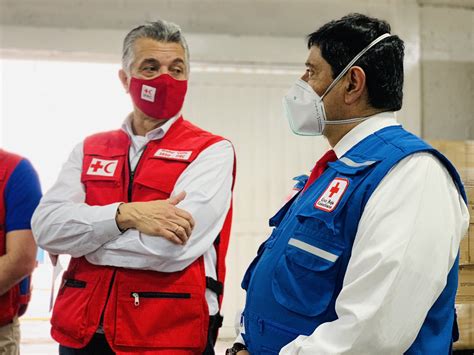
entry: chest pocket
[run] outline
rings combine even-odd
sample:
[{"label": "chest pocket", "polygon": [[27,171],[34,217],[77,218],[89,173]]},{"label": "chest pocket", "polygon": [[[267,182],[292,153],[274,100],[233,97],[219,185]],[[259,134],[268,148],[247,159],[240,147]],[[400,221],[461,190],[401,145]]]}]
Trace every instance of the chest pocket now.
[{"label": "chest pocket", "polygon": [[123,200],[123,193],[124,189],[122,176],[126,157],[123,153],[110,151],[108,155],[96,155],[85,152],[83,162],[83,169],[80,181],[84,184],[86,193],[86,202],[90,205],[104,205]]},{"label": "chest pocket", "polygon": [[[336,289],[340,289],[343,277],[342,273],[343,255],[348,247],[347,236],[342,235],[341,224],[344,217],[340,214],[345,208],[352,193],[377,160],[370,161],[361,159],[354,160],[344,157],[328,165],[337,172],[335,179],[330,182],[325,191],[340,180],[345,182],[344,188],[339,196],[334,199],[334,208],[320,208],[317,203],[321,198],[308,195],[302,195],[302,207],[296,215],[298,224],[290,236],[284,251],[277,263],[272,281],[272,291],[275,298],[281,305],[290,310],[299,314],[312,317],[320,315],[334,307]],[[320,196],[325,196],[325,192]]]},{"label": "chest pocket", "polygon": [[324,312],[329,306],[334,294],[340,265],[340,258],[344,250],[342,245],[320,238],[315,238],[315,234],[320,234],[312,228],[298,227],[290,239],[283,254],[278,261],[272,280],[272,291],[277,302],[291,311],[308,316],[317,316]]},{"label": "chest pocket", "polygon": [[143,201],[147,200],[168,199],[178,179],[183,172],[189,165],[191,161],[190,159],[175,159],[152,156],[146,160],[137,173],[134,179],[135,189],[134,196],[134,200],[139,200]]}]

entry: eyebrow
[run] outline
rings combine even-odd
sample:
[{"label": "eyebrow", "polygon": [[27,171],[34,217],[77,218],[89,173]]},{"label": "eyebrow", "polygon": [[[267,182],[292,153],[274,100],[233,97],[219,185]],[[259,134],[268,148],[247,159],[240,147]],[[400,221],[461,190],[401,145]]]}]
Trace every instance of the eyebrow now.
[{"label": "eyebrow", "polygon": [[182,64],[185,65],[185,64],[184,60],[180,58],[175,58],[177,59],[174,59],[170,65],[178,64]]},{"label": "eyebrow", "polygon": [[[148,64],[156,64],[159,66],[161,66],[161,64],[157,59],[153,58],[146,58],[141,62],[140,67],[141,67]],[[180,58],[176,58],[171,62],[170,66],[172,65],[181,64],[185,66],[185,64],[184,60]]]},{"label": "eyebrow", "polygon": [[156,64],[160,65],[160,62],[154,58],[147,58],[145,59],[140,63],[140,67],[144,66],[142,65],[151,64]]}]

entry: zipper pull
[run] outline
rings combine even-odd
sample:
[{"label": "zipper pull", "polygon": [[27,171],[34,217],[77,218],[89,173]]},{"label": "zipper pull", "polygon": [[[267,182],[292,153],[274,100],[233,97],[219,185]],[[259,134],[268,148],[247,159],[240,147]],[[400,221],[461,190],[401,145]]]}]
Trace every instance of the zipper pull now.
[{"label": "zipper pull", "polygon": [[134,298],[134,303],[135,307],[138,307],[139,305],[139,294],[137,293],[132,293],[132,295]]}]

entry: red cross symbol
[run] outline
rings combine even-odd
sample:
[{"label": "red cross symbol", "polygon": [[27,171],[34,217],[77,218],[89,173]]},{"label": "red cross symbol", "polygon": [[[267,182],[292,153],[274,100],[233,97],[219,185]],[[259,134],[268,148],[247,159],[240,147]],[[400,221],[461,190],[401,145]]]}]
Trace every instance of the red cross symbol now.
[{"label": "red cross symbol", "polygon": [[146,89],[146,87],[144,90],[146,94],[150,94],[151,90],[150,89]]},{"label": "red cross symbol", "polygon": [[93,172],[98,172],[96,171],[105,167],[101,164],[101,162],[100,161],[95,161],[97,162],[89,167],[93,169]]},{"label": "red cross symbol", "polygon": [[338,193],[340,189],[339,188],[339,182],[337,182],[337,184],[330,189],[330,193],[329,198],[332,198],[334,194]]}]

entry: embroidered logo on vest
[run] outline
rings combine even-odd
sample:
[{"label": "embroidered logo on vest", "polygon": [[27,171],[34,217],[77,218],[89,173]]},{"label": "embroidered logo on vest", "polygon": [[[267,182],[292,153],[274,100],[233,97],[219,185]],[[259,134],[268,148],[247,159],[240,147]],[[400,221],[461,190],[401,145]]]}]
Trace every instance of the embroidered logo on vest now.
[{"label": "embroidered logo on vest", "polygon": [[315,208],[328,212],[332,212],[337,206],[347,188],[349,184],[349,180],[342,178],[335,178],[329,185],[324,192],[316,201],[314,205]]},{"label": "embroidered logo on vest", "polygon": [[158,149],[154,155],[154,157],[158,157],[171,159],[178,160],[187,160],[191,157],[192,151],[180,151],[164,149]]},{"label": "embroidered logo on vest", "polygon": [[118,160],[108,160],[93,158],[91,162],[87,171],[87,175],[105,176],[110,177],[114,176],[114,174],[118,164]]}]

